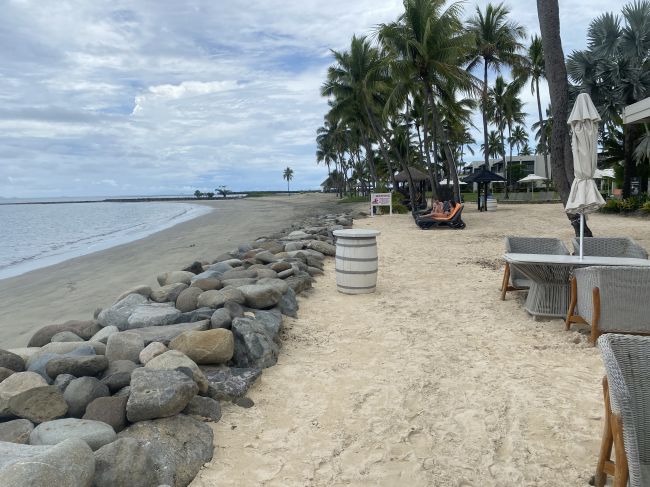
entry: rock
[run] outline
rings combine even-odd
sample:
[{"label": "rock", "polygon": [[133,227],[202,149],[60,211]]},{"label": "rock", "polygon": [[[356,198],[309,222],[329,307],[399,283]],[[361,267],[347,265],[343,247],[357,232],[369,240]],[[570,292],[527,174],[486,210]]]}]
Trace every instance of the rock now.
[{"label": "rock", "polygon": [[189,285],[192,279],[195,275],[194,273],[186,271],[171,271],[157,276],[157,280],[160,286],[165,286],[170,284],[179,283],[183,283]]},{"label": "rock", "polygon": [[45,486],[68,487],[90,487],[95,470],[95,461],[91,450],[86,443],[78,439],[66,440],[55,446],[42,446],[20,445],[9,443],[0,443],[0,458],[2,458],[0,468],[0,480],[3,486],[20,487],[38,487]]},{"label": "rock", "polygon": [[[194,276],[191,280],[192,284],[190,286],[196,282],[203,280],[209,280],[214,279],[219,280],[223,272],[216,270],[208,268],[203,272],[199,274]],[[229,266],[227,270],[231,269]],[[208,267],[213,267],[212,265]]]},{"label": "rock", "polygon": [[202,307],[204,308],[199,308],[192,311],[181,313],[175,321],[175,324],[186,323],[192,323],[200,321],[209,320],[214,312],[214,309],[206,307]]},{"label": "rock", "polygon": [[242,260],[235,258],[229,254],[223,254],[218,256],[212,265],[208,266],[209,269],[222,273],[242,265]]},{"label": "rock", "polygon": [[274,365],[277,361],[279,351],[279,347],[274,341],[263,324],[252,318],[245,317],[243,318],[235,318],[232,323],[232,330],[235,341],[235,347],[233,359],[234,364],[238,367],[253,368],[265,368]]},{"label": "rock", "polygon": [[276,308],[271,310],[253,310],[253,316],[255,320],[263,325],[270,338],[276,341],[282,325],[282,315]]},{"label": "rock", "polygon": [[4,367],[0,367],[0,382],[4,381],[5,379],[14,373],[14,371],[6,368]]},{"label": "rock", "polygon": [[64,416],[68,410],[68,406],[59,388],[55,386],[44,386],[30,389],[22,392],[10,398],[8,402],[8,408],[11,413],[20,418],[27,419],[37,424],[52,420]]},{"label": "rock", "polygon": [[196,309],[197,307],[198,296],[204,291],[198,287],[189,287],[181,292],[176,300],[176,308],[182,312],[186,312],[191,311]]},{"label": "rock", "polygon": [[126,407],[128,395],[125,396],[99,397],[93,400],[86,408],[83,418],[89,420],[100,421],[109,425],[118,433],[124,429],[127,423],[126,416]]},{"label": "rock", "polygon": [[244,310],[243,306],[239,303],[232,301],[226,301],[224,304],[224,309],[228,310],[232,318],[238,317],[242,317],[244,314]]},{"label": "rock", "polygon": [[70,331],[63,331],[57,333],[52,337],[51,342],[79,342],[84,340],[76,334]]},{"label": "rock", "polygon": [[148,302],[147,298],[139,294],[130,294],[110,307],[101,311],[97,318],[99,323],[102,327],[111,326],[115,326],[121,331],[126,330],[129,326],[128,319],[131,315],[137,306],[141,305]]},{"label": "rock", "polygon": [[148,369],[159,370],[175,370],[180,367],[186,367],[192,370],[192,375],[199,388],[199,391],[203,393],[207,391],[208,385],[207,380],[196,363],[180,351],[170,350],[150,360],[144,367]]},{"label": "rock", "polygon": [[282,296],[280,301],[278,304],[280,310],[282,314],[295,318],[299,317],[298,316],[297,312],[299,308],[299,305],[297,301],[296,295],[293,289],[289,288]]},{"label": "rock", "polygon": [[304,242],[298,241],[296,242],[290,242],[284,245],[284,251],[287,252],[298,251],[303,249],[305,245]]},{"label": "rock", "polygon": [[76,377],[72,375],[68,374],[61,374],[56,377],[53,385],[59,388],[59,390],[63,393],[68,386],[72,380],[76,379]]},{"label": "rock", "polygon": [[238,253],[245,253],[253,249],[253,246],[249,243],[242,243],[244,244],[239,244],[238,249]]},{"label": "rock", "polygon": [[282,261],[280,261],[271,265],[270,268],[277,273],[290,269],[291,269],[291,267],[290,263]]},{"label": "rock", "polygon": [[307,271],[308,272],[310,276],[315,277],[313,276],[323,275],[324,273],[323,271],[315,267],[308,266]]},{"label": "rock", "polygon": [[260,252],[255,255],[255,259],[263,263],[268,264],[276,262],[278,260],[270,251],[266,250],[261,252]]},{"label": "rock", "polygon": [[105,370],[108,366],[109,361],[106,356],[100,355],[92,356],[68,357],[54,358],[48,362],[45,369],[48,376],[53,379],[62,374],[69,374],[76,377],[89,376],[95,376]]},{"label": "rock", "polygon": [[282,296],[282,294],[277,288],[272,285],[265,285],[256,284],[239,287],[239,289],[243,294],[245,298],[245,304],[250,307],[258,309],[270,308],[278,304]]},{"label": "rock", "polygon": [[97,342],[101,343],[106,344],[109,336],[120,331],[116,326],[106,326],[94,335],[90,340],[91,341]]},{"label": "rock", "polygon": [[54,335],[62,331],[70,331],[76,334],[86,341],[101,328],[95,320],[85,321],[80,321],[72,320],[62,324],[48,325],[38,330],[31,338],[28,344],[28,347],[41,347],[49,343]]},{"label": "rock", "polygon": [[293,268],[292,268],[285,270],[278,273],[278,278],[283,279],[285,279],[292,275],[293,275],[294,271]]},{"label": "rock", "polygon": [[225,308],[221,308],[214,311],[211,317],[210,323],[211,329],[215,329],[219,328],[230,329],[232,317],[229,311]]},{"label": "rock", "polygon": [[144,368],[133,371],[130,388],[131,389],[126,408],[127,419],[132,422],[142,421],[172,416],[181,412],[198,392],[198,387],[194,380],[181,372],[173,370],[156,370]]},{"label": "rock", "polygon": [[312,239],[313,237],[305,232],[301,230],[297,230],[299,231],[293,231],[286,236],[285,239],[288,240],[292,241],[305,240]]},{"label": "rock", "polygon": [[45,422],[35,427],[30,436],[30,445],[55,445],[64,441],[69,438],[76,438],[85,441],[93,451],[98,449],[116,439],[116,434],[112,427],[105,423],[98,421],[88,420],[73,418],[66,418]]},{"label": "rock", "polygon": [[159,342],[152,342],[145,347],[139,354],[139,359],[140,363],[145,364],[152,359],[157,356],[167,351],[168,349],[163,343]]},{"label": "rock", "polygon": [[230,288],[228,289],[204,291],[199,297],[197,301],[197,306],[202,307],[217,308],[222,307],[226,301],[233,301],[242,304],[245,302],[244,294],[239,290],[235,288]]},{"label": "rock", "polygon": [[15,372],[21,372],[25,370],[25,361],[18,355],[7,350],[0,349],[0,366]]},{"label": "rock", "polygon": [[130,386],[126,386],[115,393],[112,397],[128,397],[130,394]]},{"label": "rock", "polygon": [[[89,342],[55,342],[44,345],[41,349],[40,353],[50,353],[67,355],[70,354],[75,356],[90,355],[104,355],[106,347],[104,344],[97,342]],[[31,366],[32,360],[38,357],[39,353],[35,353],[27,363],[28,368]]]},{"label": "rock", "polygon": [[112,393],[117,391],[130,384],[131,377],[133,370],[139,367],[135,362],[128,360],[117,360],[112,362],[111,362],[108,368],[104,373],[102,377],[101,382],[107,386]]},{"label": "rock", "polygon": [[10,413],[8,405],[10,399],[15,396],[23,392],[31,389],[48,385],[45,379],[40,375],[36,373],[28,371],[29,372],[18,372],[13,374],[2,382],[0,384],[0,417],[8,415]]},{"label": "rock", "polygon": [[247,269],[234,269],[223,273],[221,277],[222,281],[226,280],[243,279],[251,279],[249,278],[256,279],[257,277],[257,273],[255,270]]},{"label": "rock", "polygon": [[209,329],[210,321],[208,320],[189,323],[181,323],[172,325],[148,327],[131,330],[131,332],[139,335],[143,338],[145,346],[153,342],[160,342],[166,345],[175,337],[186,331],[195,330],[205,330]]},{"label": "rock", "polygon": [[167,301],[175,302],[177,298],[181,292],[188,288],[188,284],[182,283],[175,283],[166,285],[157,290],[154,290],[151,295],[151,300],[160,303],[169,302]]},{"label": "rock", "polygon": [[148,299],[152,293],[152,288],[147,285],[139,285],[121,294],[116,300],[117,303],[126,297],[131,294],[138,294],[143,296]]},{"label": "rock", "polygon": [[206,419],[210,421],[217,422],[221,419],[222,414],[220,405],[218,401],[209,397],[195,396],[188,404],[182,412],[187,415]]},{"label": "rock", "polygon": [[110,394],[108,387],[97,379],[93,377],[81,377],[71,381],[63,394],[63,397],[68,405],[68,415],[75,418],[80,418],[84,415],[87,405],[97,398],[109,396]]},{"label": "rock", "polygon": [[0,424],[0,442],[7,442],[21,444],[28,444],[30,434],[34,427],[31,421],[24,419],[19,419],[1,423]]},{"label": "rock", "polygon": [[309,244],[309,248],[328,256],[336,256],[336,246],[317,240],[312,240]]},{"label": "rock", "polygon": [[203,465],[212,459],[213,451],[213,432],[209,426],[186,415],[179,415],[173,417],[148,421],[139,422],[127,428],[119,434],[119,438],[133,438],[150,446],[154,463],[154,467],[150,474],[158,476],[156,481],[161,484],[167,484],[171,486],[186,486],[193,480]]},{"label": "rock", "polygon": [[254,406],[254,402],[250,398],[246,397],[242,397],[234,400],[233,403],[240,407],[248,409]]},{"label": "rock", "polygon": [[285,279],[285,282],[293,289],[296,294],[299,294],[311,288],[313,279],[310,275],[304,272],[295,273],[294,271],[294,275],[289,277]]},{"label": "rock", "polygon": [[277,273],[274,271],[268,268],[263,268],[261,269],[257,269],[257,278],[260,279],[273,279],[277,278]]},{"label": "rock", "polygon": [[140,353],[144,348],[145,346],[143,337],[139,334],[132,332],[121,332],[116,334],[111,335],[108,339],[106,350],[106,356],[109,362],[112,362],[118,360],[129,360],[133,362],[138,362]]},{"label": "rock", "polygon": [[276,278],[263,278],[258,281],[258,285],[270,286],[275,288],[280,294],[286,293],[289,288],[289,286],[284,280]]},{"label": "rock", "polygon": [[231,400],[236,398],[245,396],[249,389],[260,376],[263,370],[256,368],[234,368],[223,366],[203,366],[201,369],[209,382],[208,395],[212,398],[219,400]]},{"label": "rock", "polygon": [[268,251],[272,254],[276,254],[283,251],[284,245],[278,241],[272,240],[266,240],[268,241],[256,242],[258,247]]},{"label": "rock", "polygon": [[155,487],[159,485],[157,477],[154,473],[155,466],[152,451],[146,444],[140,442],[134,438],[119,438],[115,441],[102,447],[95,452],[95,474],[93,487]]},{"label": "rock", "polygon": [[128,329],[156,326],[163,326],[173,324],[181,312],[170,304],[164,303],[150,303],[148,304],[141,304],[135,307],[128,319]]},{"label": "rock", "polygon": [[41,351],[41,347],[21,347],[7,350],[19,356],[24,360],[26,365],[31,358],[32,357]]},{"label": "rock", "polygon": [[204,291],[209,290],[216,290],[221,289],[222,285],[220,280],[215,277],[205,277],[194,280],[193,281],[190,287],[196,287]]},{"label": "rock", "polygon": [[182,269],[182,271],[189,272],[193,274],[199,274],[203,272],[203,266],[200,261],[199,263],[198,261],[194,261],[192,264]]},{"label": "rock", "polygon": [[245,285],[249,285],[257,283],[257,278],[242,278],[238,279],[225,279],[221,282],[226,290],[232,288],[238,288]]},{"label": "rock", "polygon": [[215,364],[226,363],[232,358],[234,350],[234,339],[231,331],[221,328],[204,331],[192,331],[183,333],[171,341],[169,345],[169,349],[181,351],[197,364]]}]

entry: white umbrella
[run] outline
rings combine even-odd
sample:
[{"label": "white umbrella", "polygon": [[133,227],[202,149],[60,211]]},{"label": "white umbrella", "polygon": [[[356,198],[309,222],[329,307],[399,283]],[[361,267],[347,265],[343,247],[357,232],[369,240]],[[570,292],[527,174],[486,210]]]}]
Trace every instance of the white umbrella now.
[{"label": "white umbrella", "polygon": [[[536,181],[545,181],[548,179],[547,178],[534,174],[530,174],[525,177],[517,181],[520,183],[531,183],[531,190],[532,188],[532,184]],[[531,194],[531,201],[533,200],[534,192],[534,190]]]},{"label": "white umbrella", "polygon": [[[442,186],[449,185],[447,184],[452,184],[454,183],[447,180],[449,179],[442,179],[439,184]],[[468,184],[464,182],[459,180],[459,185],[465,185]]]},{"label": "white umbrella", "polygon": [[572,150],[575,176],[565,210],[569,214],[580,213],[580,259],[583,257],[584,223],[585,214],[595,212],[605,203],[595,184],[593,177],[596,171],[598,123],[601,119],[591,99],[587,93],[578,94],[577,99],[569,118],[568,122],[572,130]]}]

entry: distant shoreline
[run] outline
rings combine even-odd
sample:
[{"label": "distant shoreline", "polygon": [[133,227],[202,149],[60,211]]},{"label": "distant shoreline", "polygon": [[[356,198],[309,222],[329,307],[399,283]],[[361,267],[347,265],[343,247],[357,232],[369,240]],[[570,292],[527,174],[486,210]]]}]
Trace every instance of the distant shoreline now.
[{"label": "distant shoreline", "polygon": [[62,201],[48,201],[26,202],[8,202],[0,203],[1,206],[12,205],[41,205],[64,204],[97,203],[117,203],[140,202],[175,202],[180,201],[185,202],[189,201],[193,202],[216,201],[232,200],[246,198],[246,194],[241,196],[232,196],[228,198],[197,199],[196,197],[171,197],[167,198],[159,197],[120,198],[111,198],[99,200],[84,200]]}]

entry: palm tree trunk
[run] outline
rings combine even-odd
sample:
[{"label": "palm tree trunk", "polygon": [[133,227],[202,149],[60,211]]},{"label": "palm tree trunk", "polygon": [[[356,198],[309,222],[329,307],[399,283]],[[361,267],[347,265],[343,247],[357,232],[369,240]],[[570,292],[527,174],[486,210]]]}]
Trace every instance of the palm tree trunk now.
[{"label": "palm tree trunk", "polygon": [[366,112],[372,129],[379,143],[380,149],[385,162],[389,172],[389,176],[393,189],[397,188],[396,187],[394,179],[394,173],[388,152],[385,147],[382,136],[380,128],[375,117],[366,105]]},{"label": "palm tree trunk", "polygon": [[454,199],[456,202],[460,202],[460,188],[455,160],[450,144],[448,134],[446,129],[443,125],[438,114],[436,105],[434,104],[433,94],[430,92],[428,93],[431,105],[433,122],[442,139],[442,143],[448,168],[449,177],[453,179],[454,195]]},{"label": "palm tree trunk", "polygon": [[636,125],[628,124],[623,126],[624,136],[624,173],[622,193],[622,198],[629,198],[631,195],[631,187],[632,179],[636,174],[636,163],[633,155],[634,145],[634,141],[638,132],[636,130]]},{"label": "palm tree trunk", "polygon": [[363,135],[365,151],[366,151],[366,156],[367,164],[369,168],[373,186],[375,188],[377,188],[377,183],[378,183],[376,171],[373,158],[373,153],[370,141],[367,134],[365,132]]},{"label": "palm tree trunk", "polygon": [[505,144],[504,131],[502,126],[500,130],[501,145],[502,157],[504,168],[505,180],[506,178],[505,187],[505,195],[504,197],[506,200],[509,199],[509,184],[510,182],[508,172],[508,164],[506,159],[505,148]]},{"label": "palm tree trunk", "polygon": [[484,144],[485,148],[484,155],[484,161],[486,169],[489,170],[489,157],[488,140],[489,136],[488,131],[487,108],[488,94],[488,63],[484,59],[484,80],[482,98],[482,117],[484,137]]},{"label": "palm tree trunk", "polygon": [[[540,137],[540,141],[543,147],[543,151],[545,174],[546,179],[545,183],[547,199],[549,198],[549,182],[550,178],[548,160],[548,149],[546,143],[545,130],[542,130]],[[539,79],[535,79],[537,104],[538,109],[538,113],[540,128],[544,127],[543,126],[543,117],[540,94],[539,89]]]}]

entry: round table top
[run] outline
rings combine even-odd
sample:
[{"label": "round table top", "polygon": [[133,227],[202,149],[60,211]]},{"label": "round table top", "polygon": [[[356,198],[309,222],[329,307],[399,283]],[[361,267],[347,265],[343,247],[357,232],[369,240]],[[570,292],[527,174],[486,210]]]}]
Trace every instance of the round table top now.
[{"label": "round table top", "polygon": [[338,237],[353,238],[368,238],[375,237],[380,234],[380,231],[372,229],[346,229],[342,230],[336,230],[332,233]]}]

